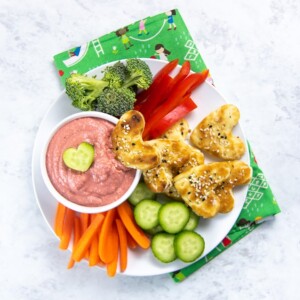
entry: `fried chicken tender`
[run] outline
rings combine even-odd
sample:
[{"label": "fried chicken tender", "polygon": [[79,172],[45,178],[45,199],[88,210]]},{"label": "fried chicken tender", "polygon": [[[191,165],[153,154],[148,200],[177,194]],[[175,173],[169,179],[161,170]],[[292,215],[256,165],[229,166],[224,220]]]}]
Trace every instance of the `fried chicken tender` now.
[{"label": "fried chicken tender", "polygon": [[232,130],[238,122],[240,117],[240,113],[237,107],[231,104],[226,104],[211,113],[202,120],[191,133],[190,140],[196,147],[216,157],[228,160],[236,160],[241,158],[245,152],[246,148],[242,140],[238,137],[233,135]]}]

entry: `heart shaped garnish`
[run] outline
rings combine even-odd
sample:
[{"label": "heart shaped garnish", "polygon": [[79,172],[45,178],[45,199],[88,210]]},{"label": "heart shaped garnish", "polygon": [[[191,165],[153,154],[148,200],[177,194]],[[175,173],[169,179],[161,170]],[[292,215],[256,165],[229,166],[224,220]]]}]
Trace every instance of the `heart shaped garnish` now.
[{"label": "heart shaped garnish", "polygon": [[94,146],[86,142],[82,142],[78,147],[77,149],[75,148],[70,148],[66,149],[63,153],[63,160],[67,167],[77,171],[84,172],[88,170],[92,164],[94,160]]}]

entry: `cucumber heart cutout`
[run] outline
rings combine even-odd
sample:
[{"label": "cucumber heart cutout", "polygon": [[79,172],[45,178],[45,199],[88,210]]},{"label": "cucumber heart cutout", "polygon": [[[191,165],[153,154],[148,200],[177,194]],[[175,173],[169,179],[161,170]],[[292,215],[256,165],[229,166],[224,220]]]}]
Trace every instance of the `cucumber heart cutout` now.
[{"label": "cucumber heart cutout", "polygon": [[82,142],[78,147],[77,149],[75,148],[70,148],[66,149],[63,153],[63,160],[67,167],[77,171],[84,172],[88,170],[92,164],[94,160],[94,146],[86,142]]}]

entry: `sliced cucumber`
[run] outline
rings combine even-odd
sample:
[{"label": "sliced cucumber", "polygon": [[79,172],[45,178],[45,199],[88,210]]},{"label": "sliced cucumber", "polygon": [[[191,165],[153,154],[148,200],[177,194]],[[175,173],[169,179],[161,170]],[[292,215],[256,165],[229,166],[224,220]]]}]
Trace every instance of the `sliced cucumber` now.
[{"label": "sliced cucumber", "polygon": [[160,203],[154,200],[142,200],[135,206],[134,211],[134,217],[136,221],[136,222],[142,229],[147,230],[152,229],[158,225],[159,223],[158,217],[158,213],[161,207]]},{"label": "sliced cucumber", "polygon": [[167,263],[174,261],[176,257],[174,246],[174,241],[175,235],[166,233],[158,233],[152,238],[151,248],[154,255],[158,260],[162,262]]},{"label": "sliced cucumber", "polygon": [[94,160],[94,146],[86,142],[82,142],[78,147],[77,149],[75,148],[68,148],[63,152],[63,156],[62,157],[64,162],[66,166],[72,169],[77,171],[84,172],[88,170],[92,164]]},{"label": "sliced cucumber", "polygon": [[169,203],[163,204],[158,214],[159,222],[164,231],[174,234],[180,232],[184,228],[187,223],[189,219],[189,210],[185,204],[181,202],[171,202]]},{"label": "sliced cucumber", "polygon": [[159,225],[155,226],[155,227],[145,231],[147,232],[147,233],[153,236],[154,235],[158,233],[163,231],[162,227]]},{"label": "sliced cucumber", "polygon": [[201,235],[193,231],[184,230],[176,235],[174,239],[174,247],[175,253],[178,258],[184,262],[192,262],[199,258],[203,252],[205,247],[205,243],[204,240]]},{"label": "sliced cucumber", "polygon": [[198,227],[200,217],[194,213],[191,209],[189,209],[190,213],[190,216],[188,221],[184,228],[184,230],[192,230],[196,229],[197,225]]},{"label": "sliced cucumber", "polygon": [[135,189],[128,199],[128,200],[133,206],[137,205],[140,201],[145,199],[154,200],[156,196],[156,194],[150,190],[144,182],[140,182]]}]

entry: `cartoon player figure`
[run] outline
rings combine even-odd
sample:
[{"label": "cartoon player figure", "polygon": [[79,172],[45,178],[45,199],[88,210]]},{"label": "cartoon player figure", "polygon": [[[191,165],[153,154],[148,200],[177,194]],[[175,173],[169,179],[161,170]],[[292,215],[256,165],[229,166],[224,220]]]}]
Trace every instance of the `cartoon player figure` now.
[{"label": "cartoon player figure", "polygon": [[171,54],[171,52],[165,48],[163,44],[158,44],[156,45],[155,46],[155,50],[156,52],[159,57],[159,59],[163,60],[167,60],[168,62],[168,60],[167,56]]},{"label": "cartoon player figure", "polygon": [[75,56],[79,56],[80,50],[81,50],[81,46],[77,47],[72,51],[69,51],[69,56],[71,57]]},{"label": "cartoon player figure", "polygon": [[141,36],[142,34],[142,32],[145,32],[143,33],[147,35],[150,33],[146,30],[145,25],[145,24],[147,20],[145,19],[143,20],[141,20],[139,24],[139,31],[138,36]]},{"label": "cartoon player figure", "polygon": [[126,50],[127,50],[134,45],[130,42],[128,35],[127,37],[126,33],[130,30],[128,30],[128,27],[123,27],[125,28],[122,28],[116,31],[116,35],[121,38],[121,40]]},{"label": "cartoon player figure", "polygon": [[165,13],[167,16],[167,20],[169,24],[169,26],[168,30],[172,30],[172,26],[175,31],[177,28],[175,23],[174,20],[173,16],[176,15],[176,10],[170,10],[172,11],[168,11]]}]

